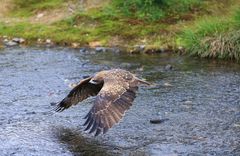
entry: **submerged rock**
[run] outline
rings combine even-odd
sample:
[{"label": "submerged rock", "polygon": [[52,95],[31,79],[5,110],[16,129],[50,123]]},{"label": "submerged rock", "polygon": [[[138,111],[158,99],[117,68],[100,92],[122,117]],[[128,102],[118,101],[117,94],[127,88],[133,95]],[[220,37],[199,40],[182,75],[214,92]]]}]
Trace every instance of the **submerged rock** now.
[{"label": "submerged rock", "polygon": [[188,100],[183,102],[185,103],[183,104],[188,105],[192,105],[194,103],[192,101]]},{"label": "submerged rock", "polygon": [[50,104],[51,106],[55,106],[59,103],[57,102],[51,102]]},{"label": "submerged rock", "polygon": [[170,119],[152,119],[151,118],[150,123],[155,124],[159,124],[164,122]]},{"label": "submerged rock", "polygon": [[165,67],[165,70],[172,70],[173,68],[173,66],[169,64],[168,63]]},{"label": "submerged rock", "polygon": [[81,54],[82,52],[86,52],[87,50],[87,48],[84,47],[80,48],[79,52],[80,50]]},{"label": "submerged rock", "polygon": [[27,115],[32,115],[37,113],[34,111],[30,111],[32,112],[26,112]]},{"label": "submerged rock", "polygon": [[108,49],[105,47],[96,47],[95,50],[97,52],[106,52]]},{"label": "submerged rock", "polygon": [[129,68],[133,65],[130,63],[128,63],[124,62],[120,64],[120,67],[123,68]]},{"label": "submerged rock", "polygon": [[172,87],[173,85],[167,82],[163,84],[165,85],[163,86],[168,87]]},{"label": "submerged rock", "polygon": [[119,48],[116,48],[112,47],[114,48],[110,47],[96,47],[94,50],[97,52],[106,52],[117,53],[121,51]]}]

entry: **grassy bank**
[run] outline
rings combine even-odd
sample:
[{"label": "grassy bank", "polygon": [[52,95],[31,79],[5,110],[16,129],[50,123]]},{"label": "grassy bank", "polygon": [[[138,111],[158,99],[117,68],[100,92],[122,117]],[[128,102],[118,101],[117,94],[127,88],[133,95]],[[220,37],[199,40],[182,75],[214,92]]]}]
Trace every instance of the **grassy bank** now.
[{"label": "grassy bank", "polygon": [[[136,44],[141,44],[148,45],[152,47],[164,47],[175,44],[174,34],[178,31],[177,26],[177,22],[192,20],[197,14],[201,13],[203,4],[198,0],[182,0],[182,3],[178,4],[176,0],[165,1],[141,0],[134,0],[130,2],[120,0],[108,3],[99,7],[94,7],[86,9],[82,9],[76,6],[81,4],[75,4],[76,9],[72,14],[57,21],[47,24],[43,22],[36,22],[31,18],[42,12],[46,12],[46,14],[53,14],[55,10],[60,9],[68,15],[67,11],[63,9],[70,5],[61,0],[43,0],[39,1],[33,0],[22,1],[16,0],[12,0],[13,6],[8,15],[15,18],[19,18],[23,21],[18,22],[6,23],[2,22],[0,25],[0,34],[10,36],[20,36],[28,39],[32,41],[39,39],[39,38],[44,39],[51,38],[54,42],[68,44],[75,42],[80,43],[80,45],[87,45],[93,42],[98,42],[104,46],[112,46],[117,45],[128,46],[132,46]],[[73,0],[72,3],[74,4],[77,2]],[[56,17],[52,16],[49,20]]]},{"label": "grassy bank", "polygon": [[228,15],[220,17],[206,17],[196,21],[194,25],[185,29],[179,37],[180,43],[182,45],[186,48],[186,52],[191,55],[210,58],[228,59],[240,61],[240,8],[234,8],[232,12]]},{"label": "grassy bank", "polygon": [[[24,1],[16,0],[8,0],[9,9],[4,14],[0,20],[0,36],[21,37],[26,38],[28,42],[34,43],[40,40],[50,39],[57,44],[70,45],[85,46],[94,46],[98,45],[105,46],[114,46],[133,47],[136,45],[146,45],[147,48],[154,49],[171,48],[175,49],[182,46],[186,48],[188,53],[205,57],[214,57],[223,58],[228,57],[236,59],[239,55],[230,56],[221,51],[224,55],[216,54],[212,52],[214,48],[210,46],[214,39],[219,40],[224,40],[224,44],[220,43],[214,44],[225,47],[225,42],[232,43],[230,40],[237,40],[233,43],[238,44],[238,36],[232,37],[231,33],[235,35],[239,33],[237,25],[238,17],[236,12],[231,14],[233,5],[240,4],[239,0],[232,0],[228,1],[224,0],[208,0],[204,1],[200,0],[139,0],[125,1],[121,0],[111,1],[103,1],[99,0],[89,1],[82,3],[76,0],[65,1],[61,0],[28,0]],[[224,12],[226,19],[213,18],[215,16],[222,16]]]}]

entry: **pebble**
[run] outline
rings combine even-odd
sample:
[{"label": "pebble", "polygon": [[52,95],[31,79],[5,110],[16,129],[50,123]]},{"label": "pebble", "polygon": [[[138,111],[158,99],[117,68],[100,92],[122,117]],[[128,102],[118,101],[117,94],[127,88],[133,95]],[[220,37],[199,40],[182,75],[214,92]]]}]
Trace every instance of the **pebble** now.
[{"label": "pebble", "polygon": [[51,102],[50,104],[51,106],[55,106],[59,103],[57,102]]},{"label": "pebble", "polygon": [[232,126],[237,127],[239,127],[240,129],[240,124],[235,124]]},{"label": "pebble", "polygon": [[163,84],[165,85],[164,86],[168,87],[172,87],[173,85],[167,82]]},{"label": "pebble", "polygon": [[130,49],[130,53],[133,54],[138,54],[144,51],[145,49],[145,45],[136,45],[131,51]]},{"label": "pebble", "polygon": [[144,45],[139,45],[139,48],[142,50],[144,50],[146,46]]},{"label": "pebble", "polygon": [[165,66],[165,70],[172,70],[173,68],[173,66],[169,64]]},{"label": "pebble", "polygon": [[86,52],[87,50],[87,48],[83,48],[85,47],[82,48],[81,47],[79,51],[82,53],[82,52]]},{"label": "pebble", "polygon": [[11,41],[7,42],[4,44],[7,46],[17,46],[18,44],[18,43]]},{"label": "pebble", "polygon": [[132,66],[131,63],[128,63],[124,62],[120,64],[120,68],[130,68]]},{"label": "pebble", "polygon": [[103,47],[96,47],[95,50],[97,52],[106,52],[107,50],[107,48]]},{"label": "pebble", "polygon": [[51,44],[52,42],[50,39],[46,39],[46,42],[47,44]]},{"label": "pebble", "polygon": [[192,105],[194,103],[192,101],[188,100],[183,103],[186,105]]},{"label": "pebble", "polygon": [[37,42],[41,43],[42,41],[43,40],[39,38],[37,41]]},{"label": "pebble", "polygon": [[3,41],[4,43],[5,41],[5,43],[9,41],[6,37]]},{"label": "pebble", "polygon": [[25,39],[21,38],[20,37],[19,43],[21,44],[25,42]]},{"label": "pebble", "polygon": [[71,47],[73,48],[77,48],[81,45],[78,43],[71,43]]},{"label": "pebble", "polygon": [[36,112],[32,111],[34,112],[28,112],[25,114],[29,115],[36,114]]},{"label": "pebble", "polygon": [[169,120],[170,119],[165,118],[167,119],[152,119],[151,118],[150,123],[155,124],[159,124]]},{"label": "pebble", "polygon": [[12,41],[17,43],[20,44],[24,43],[26,41],[22,38],[13,38]]}]

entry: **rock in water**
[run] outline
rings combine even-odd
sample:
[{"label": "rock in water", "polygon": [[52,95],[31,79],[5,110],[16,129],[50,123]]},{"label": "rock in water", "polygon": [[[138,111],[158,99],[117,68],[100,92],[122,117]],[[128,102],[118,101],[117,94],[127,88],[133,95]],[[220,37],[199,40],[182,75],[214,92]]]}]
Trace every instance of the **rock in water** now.
[{"label": "rock in water", "polygon": [[46,42],[47,44],[51,44],[53,42],[49,39],[47,39]]},{"label": "rock in water", "polygon": [[82,52],[86,52],[87,50],[87,48],[82,47],[82,49],[81,47],[79,51]]},{"label": "rock in water", "polygon": [[168,87],[172,87],[173,85],[167,82],[163,84],[165,85],[163,86]]},{"label": "rock in water", "polygon": [[17,43],[20,44],[24,43],[26,41],[22,38],[13,38],[12,41]]},{"label": "rock in water", "polygon": [[78,43],[77,43],[73,42],[75,43],[71,43],[71,47],[73,48],[77,48],[81,45]]},{"label": "rock in water", "polygon": [[17,43],[12,41],[8,41],[10,42],[5,43],[5,45],[10,47],[13,46],[17,46],[19,44]]},{"label": "rock in water", "polygon": [[165,70],[172,70],[173,68],[173,66],[169,64],[165,66]]},{"label": "rock in water", "polygon": [[164,122],[170,119],[152,119],[151,118],[150,123],[155,124],[159,124]]},{"label": "rock in water", "polygon": [[106,52],[107,50],[107,48],[103,47],[96,47],[95,50],[97,52]]}]

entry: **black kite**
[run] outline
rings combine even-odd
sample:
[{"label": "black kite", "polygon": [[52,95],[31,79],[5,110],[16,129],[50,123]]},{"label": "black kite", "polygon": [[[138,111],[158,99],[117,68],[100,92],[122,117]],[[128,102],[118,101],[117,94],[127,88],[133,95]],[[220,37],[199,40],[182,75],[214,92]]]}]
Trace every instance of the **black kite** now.
[{"label": "black kite", "polygon": [[85,117],[86,121],[84,124],[86,126],[86,130],[90,129],[89,133],[96,132],[95,136],[99,135],[101,132],[105,133],[115,124],[119,122],[124,115],[125,111],[129,109],[133,102],[136,96],[136,92],[139,84],[144,84],[149,85],[149,83],[139,79],[131,73],[127,71],[120,69],[113,69],[99,72],[92,76],[85,79],[81,80],[77,86],[73,88],[70,92],[58,105],[56,109],[59,112],[73,105],[75,105],[87,98],[91,96],[96,96],[96,98],[93,106],[89,112]]}]

